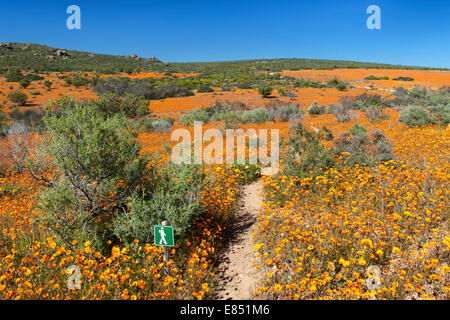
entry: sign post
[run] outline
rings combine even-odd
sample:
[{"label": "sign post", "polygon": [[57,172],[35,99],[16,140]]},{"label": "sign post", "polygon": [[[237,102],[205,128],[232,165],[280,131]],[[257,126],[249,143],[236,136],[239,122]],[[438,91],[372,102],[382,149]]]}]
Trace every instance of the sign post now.
[{"label": "sign post", "polygon": [[173,226],[169,226],[168,221],[163,221],[161,226],[155,225],[154,228],[154,233],[155,245],[163,247],[165,270],[166,275],[170,274],[169,273],[169,268],[168,264],[169,256],[169,247],[174,246],[174,233]]}]

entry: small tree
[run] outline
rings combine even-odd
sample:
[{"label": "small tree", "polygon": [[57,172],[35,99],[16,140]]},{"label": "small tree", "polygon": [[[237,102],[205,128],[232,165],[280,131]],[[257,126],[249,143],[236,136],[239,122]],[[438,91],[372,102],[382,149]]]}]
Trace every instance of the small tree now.
[{"label": "small tree", "polygon": [[32,83],[30,81],[26,79],[22,79],[20,82],[20,86],[25,89]]},{"label": "small tree", "polygon": [[259,87],[258,90],[259,94],[260,94],[265,98],[271,95],[273,90],[273,88],[268,86],[261,86],[263,87]]},{"label": "small tree", "polygon": [[26,94],[19,90],[15,90],[17,91],[10,92],[8,95],[8,98],[11,102],[20,106],[22,106],[26,104],[28,98],[27,94]]},{"label": "small tree", "polygon": [[[64,100],[52,107],[42,119],[47,131],[43,138],[41,150],[45,157],[53,159],[48,172],[53,175],[51,180],[47,176],[37,178],[48,188],[42,194],[40,205],[45,214],[44,222],[64,240],[69,242],[75,238],[83,238],[101,246],[112,234],[109,225],[115,214],[127,208],[128,199],[142,183],[147,162],[140,154],[141,147],[137,140],[137,133],[123,115],[107,117],[91,105]],[[30,167],[34,168],[39,167],[39,163],[33,162]]]}]

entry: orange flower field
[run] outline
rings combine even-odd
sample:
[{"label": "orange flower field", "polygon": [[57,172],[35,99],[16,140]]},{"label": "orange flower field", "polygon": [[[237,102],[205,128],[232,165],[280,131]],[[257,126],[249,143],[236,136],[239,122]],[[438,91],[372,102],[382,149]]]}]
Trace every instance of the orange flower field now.
[{"label": "orange flower field", "polygon": [[[392,144],[394,159],[371,167],[362,165],[347,166],[342,156],[336,156],[337,166],[326,170],[320,175],[301,178],[281,174],[261,177],[264,184],[263,203],[258,215],[252,244],[256,257],[252,263],[257,279],[252,292],[255,299],[450,299],[450,225],[448,200],[450,196],[450,127],[432,125],[410,128],[398,121],[399,109],[385,108],[383,120],[372,122],[361,110],[352,110],[350,121],[338,122],[332,113],[313,115],[305,113],[303,123],[310,132],[325,127],[336,136],[349,130],[356,124],[364,125],[368,133],[380,130]],[[202,189],[202,204],[207,210],[194,221],[195,228],[188,237],[171,249],[166,274],[162,248],[136,240],[128,246],[109,243],[108,251],[99,253],[89,241],[61,242],[43,222],[40,201],[40,187],[28,173],[18,171],[0,177],[0,299],[215,299],[218,290],[221,256],[228,245],[227,230],[240,203],[242,187],[247,179],[247,168],[227,165],[207,165],[202,170],[214,183]],[[368,75],[414,75],[421,84],[437,86],[448,81],[448,72],[392,70],[357,70],[345,69],[329,71],[318,70],[284,71],[284,75],[324,80],[337,76],[355,85],[347,90],[308,88],[296,89],[297,98],[278,97],[282,103],[297,103],[304,112],[314,100],[326,105],[338,102],[340,98],[369,92],[361,78]],[[157,117],[172,116],[176,118],[197,107],[206,107],[217,100],[243,101],[254,109],[268,103],[252,89],[239,89],[220,94],[203,93],[188,97],[174,97],[151,102],[149,107]],[[140,133],[141,154],[164,154],[150,166],[162,166],[171,160],[164,150],[174,145],[169,131]],[[71,93],[77,99],[92,99],[97,96],[88,89],[65,89],[56,75],[50,74],[45,78],[53,80],[55,88],[32,100],[31,108],[39,108],[52,99]],[[281,144],[281,171],[286,160],[286,145],[290,132],[290,122],[266,122],[258,124],[241,124],[242,129],[279,129]],[[121,75],[134,79],[164,77],[159,73],[137,73],[132,75]],[[225,122],[216,121],[206,124],[205,128],[227,129]],[[400,83],[387,80],[378,89],[391,89]],[[193,128],[176,121],[171,130],[186,128],[193,134]],[[320,141],[328,150],[333,147],[333,141]],[[5,150],[9,147],[7,139],[2,139],[0,145]],[[387,91],[377,91],[382,97],[391,97]],[[79,272],[80,282],[73,282],[73,275]],[[3,83],[1,89],[7,91],[9,84]],[[180,78],[195,74],[175,74]]]}]

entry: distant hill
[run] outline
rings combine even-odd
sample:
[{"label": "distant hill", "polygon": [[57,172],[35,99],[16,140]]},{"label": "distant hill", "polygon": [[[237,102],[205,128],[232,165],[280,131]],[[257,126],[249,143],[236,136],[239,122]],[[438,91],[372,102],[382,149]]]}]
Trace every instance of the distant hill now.
[{"label": "distant hill", "polygon": [[356,68],[403,69],[437,70],[433,68],[405,66],[363,62],[328,60],[304,59],[263,59],[219,62],[189,63],[164,63],[155,58],[145,59],[135,55],[125,56],[120,56],[100,54],[54,48],[45,45],[14,43],[2,43],[0,47],[0,72],[4,72],[9,69],[14,68],[26,71],[41,72],[59,72],[86,71],[110,74],[121,72],[137,72],[141,71],[174,72],[219,73],[233,71],[267,71],[276,72],[284,70],[315,69]]}]

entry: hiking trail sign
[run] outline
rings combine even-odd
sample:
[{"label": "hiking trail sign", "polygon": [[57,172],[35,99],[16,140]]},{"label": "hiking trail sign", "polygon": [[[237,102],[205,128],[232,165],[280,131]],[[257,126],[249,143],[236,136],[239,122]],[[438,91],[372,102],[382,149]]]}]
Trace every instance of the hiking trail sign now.
[{"label": "hiking trail sign", "polygon": [[173,226],[161,225],[155,225],[154,228],[154,235],[155,245],[158,246],[170,247],[174,246],[174,231]]}]

